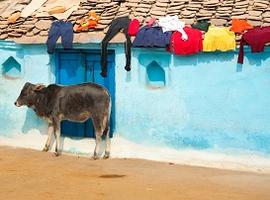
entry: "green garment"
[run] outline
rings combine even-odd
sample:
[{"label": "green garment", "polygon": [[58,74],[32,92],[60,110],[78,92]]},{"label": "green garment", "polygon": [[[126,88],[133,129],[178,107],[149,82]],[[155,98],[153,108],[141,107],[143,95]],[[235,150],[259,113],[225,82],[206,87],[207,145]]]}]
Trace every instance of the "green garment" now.
[{"label": "green garment", "polygon": [[210,25],[211,24],[207,21],[209,20],[201,20],[197,21],[194,25],[193,23],[192,28],[198,29],[202,31],[207,32]]}]

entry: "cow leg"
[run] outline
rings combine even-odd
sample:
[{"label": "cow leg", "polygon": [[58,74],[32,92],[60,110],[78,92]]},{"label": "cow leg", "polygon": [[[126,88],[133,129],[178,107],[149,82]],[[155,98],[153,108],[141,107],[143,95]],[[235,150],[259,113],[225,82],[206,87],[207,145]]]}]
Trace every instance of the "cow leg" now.
[{"label": "cow leg", "polygon": [[54,126],[56,141],[55,152],[55,156],[59,156],[60,154],[60,134],[61,132],[60,127],[60,123],[59,121],[55,123]]},{"label": "cow leg", "polygon": [[111,143],[109,134],[110,132],[110,127],[108,127],[105,134],[106,134],[106,144],[105,153],[103,159],[108,159],[110,156],[110,149]]},{"label": "cow leg", "polygon": [[100,147],[102,132],[99,128],[99,130],[94,131],[96,132],[96,139],[95,143],[96,141],[95,148],[93,158],[94,160],[98,159],[98,155]]},{"label": "cow leg", "polygon": [[53,124],[49,123],[48,130],[48,135],[47,140],[44,147],[42,151],[48,152],[47,151],[49,150],[51,142],[51,138],[54,130]]},{"label": "cow leg", "polygon": [[95,143],[96,141],[95,148],[93,158],[94,160],[98,159],[98,155],[100,147],[101,139],[102,139],[102,135],[103,131],[101,127],[102,127],[100,121],[101,120],[94,120],[93,118],[93,123],[95,131],[96,138]]}]

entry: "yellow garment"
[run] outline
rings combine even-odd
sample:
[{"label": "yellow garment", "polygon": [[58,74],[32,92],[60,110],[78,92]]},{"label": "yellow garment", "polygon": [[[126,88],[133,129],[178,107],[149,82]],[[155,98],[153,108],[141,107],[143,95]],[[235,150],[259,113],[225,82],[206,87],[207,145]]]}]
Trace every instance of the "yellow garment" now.
[{"label": "yellow garment", "polygon": [[203,44],[203,51],[209,52],[218,50],[223,51],[235,50],[236,47],[235,36],[234,32],[230,31],[229,28],[223,27],[216,27],[212,25],[209,28],[207,33],[205,34]]}]

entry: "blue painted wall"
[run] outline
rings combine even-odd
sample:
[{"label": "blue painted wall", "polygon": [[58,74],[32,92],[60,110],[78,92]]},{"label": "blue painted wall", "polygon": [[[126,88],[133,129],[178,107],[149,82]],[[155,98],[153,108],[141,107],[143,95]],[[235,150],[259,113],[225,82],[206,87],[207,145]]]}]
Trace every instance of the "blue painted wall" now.
[{"label": "blue painted wall", "polygon": [[[147,145],[171,147],[177,149],[189,148],[201,150],[207,150],[234,153],[236,149],[238,152],[254,151],[260,154],[270,154],[270,109],[269,105],[270,99],[270,48],[266,49],[264,53],[256,54],[246,53],[243,67],[236,65],[237,52],[217,53],[202,53],[197,55],[184,57],[180,56],[174,56],[162,50],[132,49],[132,71],[128,73],[124,70],[125,61],[124,56],[124,50],[122,45],[110,45],[111,49],[115,50],[116,59],[116,66],[115,70],[116,78],[116,134],[133,141]],[[30,109],[24,108],[18,109],[13,104],[19,93],[23,84],[27,81],[46,84],[55,82],[55,59],[46,53],[46,47],[41,45],[18,45],[2,42],[0,46],[0,64],[3,64],[11,55],[21,66],[20,78],[10,79],[0,74],[0,135],[10,137],[15,134],[27,134],[31,129],[36,129],[42,134],[46,134],[46,125],[42,120],[38,119]],[[78,46],[75,48],[98,49],[100,45],[91,44]]]},{"label": "blue painted wall", "polygon": [[[177,149],[190,148],[201,150],[210,150],[233,153],[237,150],[241,152],[254,151],[265,154],[270,154],[270,109],[269,105],[270,99],[270,56],[269,47],[264,53],[256,54],[251,54],[248,48],[243,66],[237,66],[237,52],[217,53],[202,53],[197,55],[184,57],[180,56],[174,56],[163,51],[155,51],[138,49],[133,50],[132,69],[131,74],[126,74],[121,68],[117,68],[117,104],[118,108],[117,125],[118,132],[131,140],[150,145],[172,147]],[[157,89],[149,88],[147,77],[147,67],[154,61],[159,64],[165,72],[165,87]]]},{"label": "blue painted wall", "polygon": [[[54,80],[51,72],[51,68],[50,59],[46,52],[46,48],[43,46],[22,46],[7,42],[0,42],[0,67],[1,67],[0,84],[0,135],[4,135],[10,137],[18,133],[23,134],[27,134],[31,129],[36,129],[44,134],[46,133],[46,126],[42,120],[37,117],[32,110],[25,108],[19,109],[14,106],[14,103],[19,94],[21,89],[25,82],[29,81],[37,83],[48,83]],[[21,70],[19,74],[12,66],[9,66],[11,69],[9,74],[12,78],[12,71],[14,71],[15,79],[8,78],[4,75],[6,68],[3,64],[11,55],[20,65]]]}]

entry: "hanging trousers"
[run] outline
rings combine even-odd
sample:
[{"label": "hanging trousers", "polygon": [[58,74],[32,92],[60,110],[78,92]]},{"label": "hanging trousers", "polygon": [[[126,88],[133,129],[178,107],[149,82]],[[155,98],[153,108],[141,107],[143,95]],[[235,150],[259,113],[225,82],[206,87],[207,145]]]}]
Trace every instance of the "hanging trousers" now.
[{"label": "hanging trousers", "polygon": [[52,23],[51,27],[48,34],[47,47],[47,52],[50,54],[54,52],[55,46],[58,39],[61,35],[61,41],[64,48],[64,49],[68,49],[72,48],[73,40],[73,26],[71,22],[65,22],[61,20],[60,21],[56,21]]},{"label": "hanging trousers", "polygon": [[102,41],[101,62],[101,76],[106,77],[107,75],[107,46],[110,40],[119,32],[123,29],[123,33],[124,33],[126,37],[125,48],[126,61],[126,65],[125,67],[126,71],[130,71],[131,53],[131,40],[129,35],[128,34],[128,28],[130,23],[130,19],[127,17],[120,17],[113,20],[103,40]]}]

